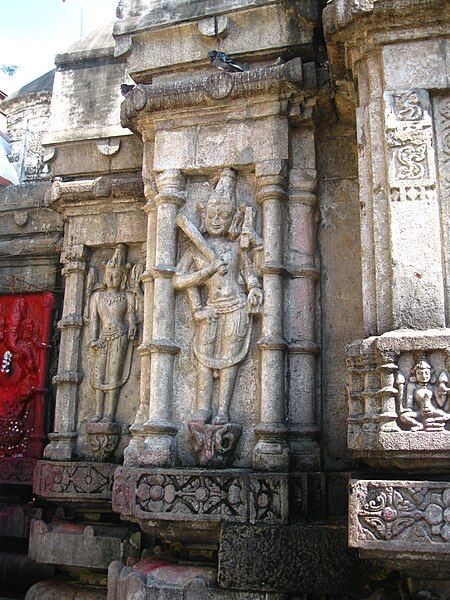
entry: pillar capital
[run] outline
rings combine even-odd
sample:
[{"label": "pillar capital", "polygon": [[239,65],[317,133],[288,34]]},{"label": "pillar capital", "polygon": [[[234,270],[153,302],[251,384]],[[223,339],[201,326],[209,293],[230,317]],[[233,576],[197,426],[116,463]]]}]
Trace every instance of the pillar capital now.
[{"label": "pillar capital", "polygon": [[155,197],[154,200],[157,205],[166,204],[173,204],[179,208],[185,201],[185,187],[186,183],[185,178],[181,170],[177,169],[171,169],[162,172],[156,176],[156,182],[158,193]]}]

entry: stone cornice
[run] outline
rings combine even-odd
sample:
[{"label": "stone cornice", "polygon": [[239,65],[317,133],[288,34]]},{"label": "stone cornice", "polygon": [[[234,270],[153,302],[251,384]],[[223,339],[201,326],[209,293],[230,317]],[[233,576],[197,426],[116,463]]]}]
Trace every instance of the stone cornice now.
[{"label": "stone cornice", "polygon": [[140,173],[121,177],[104,176],[93,179],[64,182],[57,180],[53,183],[47,200],[54,210],[60,210],[63,206],[76,203],[85,200],[92,200],[106,198],[132,199],[144,201],[144,185]]},{"label": "stone cornice", "polygon": [[417,30],[418,26],[426,26],[444,23],[450,16],[449,4],[444,0],[329,0],[328,4],[323,13],[323,21],[325,36],[328,41],[337,36],[350,34],[354,37],[356,28],[363,28],[367,34],[372,29],[384,28],[388,29],[406,27],[412,25]]},{"label": "stone cornice", "polygon": [[[123,15],[115,22],[113,31],[114,37],[133,34],[153,29],[164,27],[215,15],[280,3],[280,0],[197,0],[197,2],[182,1],[171,7],[166,3],[162,6],[156,6],[149,10],[139,9],[123,11]],[[314,3],[302,2],[297,2],[293,7],[299,16],[307,20],[314,21],[317,15]]]},{"label": "stone cornice", "polygon": [[131,123],[139,114],[200,105],[213,106],[217,101],[227,99],[234,99],[271,93],[285,95],[309,87],[304,85],[302,62],[300,58],[296,58],[284,64],[254,69],[240,73],[231,73],[215,72],[207,76],[180,80],[166,83],[149,85],[140,84],[128,93],[121,107],[121,122],[123,127],[130,127]]}]

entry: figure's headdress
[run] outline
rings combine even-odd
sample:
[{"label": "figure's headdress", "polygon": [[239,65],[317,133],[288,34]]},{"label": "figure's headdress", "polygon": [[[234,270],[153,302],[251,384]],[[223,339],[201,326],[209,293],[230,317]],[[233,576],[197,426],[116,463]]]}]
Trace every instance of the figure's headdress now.
[{"label": "figure's headdress", "polygon": [[430,383],[435,383],[434,369],[432,365],[428,362],[423,354],[415,354],[414,359],[414,363],[411,372],[410,381],[413,382],[417,381],[416,377],[416,373],[417,369],[429,369],[431,376]]},{"label": "figure's headdress", "polygon": [[207,206],[214,205],[227,205],[231,208],[236,209],[236,181],[237,177],[235,172],[231,169],[227,168],[222,171],[218,181],[207,203]]},{"label": "figure's headdress", "polygon": [[126,272],[127,262],[126,263],[127,255],[127,248],[125,244],[119,244],[116,248],[113,255],[107,263],[105,268],[112,268],[120,270],[123,272]]},{"label": "figure's headdress", "polygon": [[432,367],[430,363],[424,359],[422,359],[417,362],[414,365],[413,369],[414,371],[420,368],[424,368],[432,370]]}]

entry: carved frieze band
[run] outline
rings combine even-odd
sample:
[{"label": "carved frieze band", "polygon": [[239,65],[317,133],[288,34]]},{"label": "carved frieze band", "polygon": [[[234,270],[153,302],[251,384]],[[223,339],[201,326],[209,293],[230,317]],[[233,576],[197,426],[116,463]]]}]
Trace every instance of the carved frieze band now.
[{"label": "carved frieze band", "polygon": [[92,464],[84,462],[65,462],[39,461],[34,472],[33,492],[37,495],[48,500],[60,501],[65,500],[76,502],[91,501],[110,501],[112,492],[114,473],[117,465],[106,463],[98,463]]},{"label": "carved frieze band", "polygon": [[254,94],[261,94],[273,91],[289,91],[298,89],[302,86],[303,80],[302,62],[300,58],[295,58],[283,64],[254,69],[240,73],[217,72],[201,78],[195,78],[166,83],[150,85],[139,84],[127,94],[126,98],[122,105],[122,125],[126,124],[142,110],[152,111],[203,103],[209,99],[218,100],[226,97],[237,98]]},{"label": "carved frieze band", "polygon": [[353,480],[350,484],[350,500],[349,545],[360,549],[402,552],[447,554],[450,550],[450,482],[411,481]]},{"label": "carved frieze band", "polygon": [[212,470],[140,469],[124,467],[118,467],[115,476],[113,494],[113,509],[124,517],[136,521],[160,520],[183,521],[285,523],[287,516],[287,483],[285,475],[271,474],[251,474],[245,471],[225,470],[216,471]]}]

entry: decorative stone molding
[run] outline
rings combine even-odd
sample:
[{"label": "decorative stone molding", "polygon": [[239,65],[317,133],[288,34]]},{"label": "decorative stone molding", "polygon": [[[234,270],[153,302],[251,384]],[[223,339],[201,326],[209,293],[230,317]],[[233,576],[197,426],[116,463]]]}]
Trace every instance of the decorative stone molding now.
[{"label": "decorative stone molding", "polygon": [[285,64],[254,69],[240,73],[234,73],[216,72],[208,76],[152,85],[139,84],[127,94],[121,108],[121,122],[124,127],[130,127],[134,118],[138,116],[141,112],[163,110],[203,104],[225,98],[236,99],[252,95],[272,93],[291,93],[302,88],[303,78],[302,59],[295,58]]},{"label": "decorative stone molding", "polygon": [[349,545],[360,550],[365,555],[374,556],[400,564],[421,560],[434,563],[435,570],[442,572],[443,563],[450,565],[450,482],[380,480],[352,480],[350,485],[349,530]]},{"label": "decorative stone molding", "polygon": [[447,469],[450,452],[450,415],[447,386],[450,351],[450,330],[429,330],[424,332],[400,330],[364,340],[353,342],[347,349],[349,407],[348,428],[348,446],[358,457],[375,466],[394,467],[419,471],[439,472]]},{"label": "decorative stone molding", "polygon": [[29,485],[33,480],[33,475],[36,464],[36,459],[19,459],[12,457],[0,457],[0,484]]},{"label": "decorative stone molding", "polygon": [[39,461],[34,472],[33,492],[38,496],[46,500],[57,502],[110,502],[116,465],[106,463],[62,462]]},{"label": "decorative stone molding", "polygon": [[287,476],[274,474],[256,474],[240,470],[201,470],[197,469],[181,470],[154,469],[150,470],[124,467],[117,467],[113,492],[113,509],[127,519],[138,522],[145,530],[146,523],[160,521],[203,522],[217,525],[222,522],[284,523],[287,518]]}]

